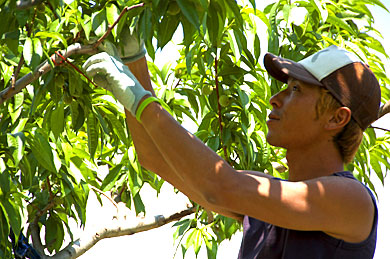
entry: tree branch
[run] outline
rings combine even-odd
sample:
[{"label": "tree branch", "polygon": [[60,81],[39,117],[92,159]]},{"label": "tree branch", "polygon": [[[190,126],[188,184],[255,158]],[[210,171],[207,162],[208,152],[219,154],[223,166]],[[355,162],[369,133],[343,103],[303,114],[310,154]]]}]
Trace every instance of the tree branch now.
[{"label": "tree branch", "polygon": [[40,232],[39,228],[38,223],[34,221],[35,222],[30,223],[29,228],[31,232],[31,234],[33,246],[37,251],[40,255],[42,259],[46,258],[44,251],[44,248],[41,241],[40,236]]},{"label": "tree branch", "polygon": [[[36,80],[41,76],[48,72],[53,68],[50,64],[49,59],[39,65],[33,72],[26,75],[20,79],[15,82],[15,77],[16,79],[24,58],[21,58],[19,62],[18,67],[14,76],[11,86],[7,88],[0,92],[0,105],[23,89],[29,84]],[[144,3],[140,3],[135,5],[124,8],[119,16],[115,21],[109,28],[105,34],[94,43],[95,44],[83,46],[78,43],[71,45],[64,51],[58,51],[65,59],[75,54],[94,54],[97,52],[97,48],[109,34],[112,30],[117,24],[124,15],[127,12],[135,8],[144,6]],[[18,1],[17,4],[18,8],[28,8],[32,6],[36,5],[42,1],[37,1],[31,0],[29,1]],[[53,54],[52,59],[54,64],[61,63],[62,59],[57,54]]]},{"label": "tree branch", "polygon": [[[121,219],[114,218],[109,226],[87,233],[77,240],[71,243],[61,251],[51,257],[45,256],[42,258],[65,259],[71,259],[79,257],[91,248],[99,241],[105,238],[117,237],[121,236],[130,235],[160,227],[166,224],[180,219],[185,216],[190,215],[196,211],[196,207],[191,207],[182,211],[181,211],[168,216],[159,215],[152,217],[136,217],[134,221],[125,217]],[[37,243],[37,249],[43,249],[42,244],[36,239],[34,243],[34,238],[33,236],[34,248]]]},{"label": "tree branch", "polygon": [[386,103],[381,107],[380,107],[378,115],[378,119],[389,113],[390,113],[390,100]]},{"label": "tree branch", "polygon": [[[12,86],[10,86],[0,92],[0,105],[10,98],[12,97],[23,89],[28,85],[39,78],[41,76],[45,74],[54,68],[51,65],[49,60],[42,63],[32,72],[24,76],[16,81],[14,89]],[[97,52],[93,45],[89,45],[83,46],[78,43],[71,45],[65,50],[59,52],[66,58],[76,54],[93,54]],[[55,63],[61,63],[62,60],[63,59],[56,54],[53,54],[52,59]]]}]

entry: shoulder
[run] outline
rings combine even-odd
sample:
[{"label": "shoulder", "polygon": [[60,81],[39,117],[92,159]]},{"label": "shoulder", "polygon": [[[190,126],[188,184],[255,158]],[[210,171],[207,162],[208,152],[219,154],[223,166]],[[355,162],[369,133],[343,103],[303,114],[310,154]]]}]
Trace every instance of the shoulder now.
[{"label": "shoulder", "polygon": [[329,212],[334,213],[333,214],[339,223],[329,225],[328,231],[324,231],[329,235],[343,240],[348,242],[355,243],[364,241],[370,234],[372,230],[377,209],[374,196],[372,194],[364,185],[357,180],[349,173],[345,175],[333,175],[305,181],[311,189],[315,189],[319,192],[315,197],[317,203],[329,208]]}]

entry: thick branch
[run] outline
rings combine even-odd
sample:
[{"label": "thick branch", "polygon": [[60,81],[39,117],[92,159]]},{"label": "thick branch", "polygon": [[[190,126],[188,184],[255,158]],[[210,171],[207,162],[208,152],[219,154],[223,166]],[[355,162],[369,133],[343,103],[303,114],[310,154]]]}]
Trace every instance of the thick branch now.
[{"label": "thick branch", "polygon": [[390,113],[390,100],[381,107],[380,108],[378,115],[378,118],[380,118],[385,115],[389,113]]},{"label": "thick branch", "polygon": [[[53,68],[48,59],[46,61],[40,64],[33,72],[26,75],[16,81],[14,88],[8,87],[0,92],[0,105],[7,100],[12,97],[23,89],[28,85],[40,77],[48,72]],[[89,45],[83,46],[78,43],[71,45],[65,50],[60,52],[65,58],[69,57],[76,54],[93,54],[97,52],[97,50],[93,48],[93,45]],[[57,55],[53,55],[53,59],[56,63],[60,63],[64,60]]]},{"label": "thick branch", "polygon": [[40,238],[40,234],[39,227],[37,222],[32,222],[31,224],[30,222],[29,228],[31,232],[31,234],[33,246],[37,251],[40,255],[42,259],[43,259],[46,257],[44,251],[44,246],[43,246]]},{"label": "thick branch", "polygon": [[[152,217],[136,217],[134,221],[133,218],[126,218],[120,219],[114,218],[110,224],[101,229],[87,233],[77,240],[73,242],[56,254],[52,256],[44,256],[41,258],[66,259],[71,259],[79,257],[91,248],[99,241],[105,238],[117,237],[121,236],[130,235],[160,227],[173,221],[177,221],[186,216],[190,215],[196,211],[196,207],[192,207],[168,216],[159,215]],[[43,247],[39,238],[39,231],[36,230],[32,231],[33,237],[32,235],[34,247],[40,252],[43,251]],[[33,230],[33,226],[30,227]]]}]

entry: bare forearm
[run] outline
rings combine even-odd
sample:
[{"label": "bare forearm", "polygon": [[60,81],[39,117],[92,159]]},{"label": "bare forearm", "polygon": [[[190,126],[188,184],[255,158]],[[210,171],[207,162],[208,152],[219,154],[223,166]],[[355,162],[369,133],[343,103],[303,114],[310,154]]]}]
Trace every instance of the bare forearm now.
[{"label": "bare forearm", "polygon": [[206,202],[215,206],[218,206],[219,191],[231,187],[225,186],[226,181],[221,180],[227,177],[231,177],[236,174],[235,170],[228,165],[223,159],[210,149],[202,142],[183,128],[164,110],[157,104],[153,103],[147,107],[141,117],[144,127],[169,166],[193,189],[197,191],[199,196]]},{"label": "bare forearm", "polygon": [[[155,168],[153,168],[153,163],[165,163],[162,158],[157,149],[142,125],[131,115],[129,111],[125,110],[127,124],[131,134],[140,161],[142,165],[150,170],[155,171]],[[127,65],[137,79],[145,89],[149,91],[154,95],[155,95],[151,82],[147,67],[146,59],[144,58],[139,60],[132,63],[127,64]]]},{"label": "bare forearm", "polygon": [[[168,164],[143,126],[126,110],[126,119],[138,156],[140,163],[147,169],[152,171],[174,186],[186,195],[192,200],[207,208],[218,212],[224,215],[239,219],[240,216],[220,209],[214,208],[205,202],[203,198],[199,195],[198,191],[191,188],[189,184],[185,182],[177,172]],[[146,61],[144,58],[136,62],[128,64],[129,68],[145,89],[150,91],[155,96],[151,83]]]}]

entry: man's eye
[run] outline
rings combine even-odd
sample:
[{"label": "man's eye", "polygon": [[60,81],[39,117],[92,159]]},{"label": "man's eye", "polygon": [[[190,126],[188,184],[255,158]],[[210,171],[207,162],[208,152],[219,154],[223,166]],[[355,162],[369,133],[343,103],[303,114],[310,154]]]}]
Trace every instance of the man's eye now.
[{"label": "man's eye", "polygon": [[292,85],[292,91],[298,91],[299,90],[298,86],[294,85],[293,87]]}]

